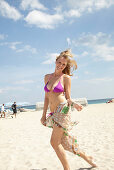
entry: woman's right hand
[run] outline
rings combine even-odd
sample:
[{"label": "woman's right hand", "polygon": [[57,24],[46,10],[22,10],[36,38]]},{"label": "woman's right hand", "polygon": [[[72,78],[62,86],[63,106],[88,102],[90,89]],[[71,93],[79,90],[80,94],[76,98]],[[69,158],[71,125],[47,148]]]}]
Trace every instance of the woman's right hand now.
[{"label": "woman's right hand", "polygon": [[42,118],[40,120],[43,125],[46,126],[45,120],[46,122],[46,116],[42,116]]}]

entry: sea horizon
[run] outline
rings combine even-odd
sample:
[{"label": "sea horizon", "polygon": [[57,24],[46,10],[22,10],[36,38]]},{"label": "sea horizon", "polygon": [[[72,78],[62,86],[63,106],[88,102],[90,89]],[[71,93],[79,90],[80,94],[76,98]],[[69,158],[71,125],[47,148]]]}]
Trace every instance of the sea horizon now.
[{"label": "sea horizon", "polygon": [[[36,107],[36,103],[38,102],[34,103],[22,102],[17,102],[18,107],[16,108],[23,108],[21,107],[28,109],[35,109]],[[109,102],[107,101],[114,99],[112,98],[106,98],[102,99],[87,99],[88,104],[99,104]],[[6,109],[10,109],[13,103],[11,102],[7,102],[9,103],[4,103]],[[0,104],[0,108],[2,105],[3,104]]]}]

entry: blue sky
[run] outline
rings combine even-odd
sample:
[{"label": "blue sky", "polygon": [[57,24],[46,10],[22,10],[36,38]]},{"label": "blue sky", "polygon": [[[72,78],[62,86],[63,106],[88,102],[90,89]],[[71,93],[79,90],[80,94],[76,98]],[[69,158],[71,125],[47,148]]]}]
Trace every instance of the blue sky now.
[{"label": "blue sky", "polygon": [[0,0],[0,72],[0,103],[6,103],[15,101],[20,102],[25,102],[34,104],[38,101],[43,101],[44,95],[43,87],[44,83],[43,79],[45,74],[54,72],[55,57],[62,51],[71,48],[77,62],[78,68],[74,73],[72,80],[71,97],[74,98],[86,97],[88,99],[97,99],[114,97],[114,13],[113,15],[114,7],[114,0],[84,0],[62,0],[64,1],[56,0]]}]

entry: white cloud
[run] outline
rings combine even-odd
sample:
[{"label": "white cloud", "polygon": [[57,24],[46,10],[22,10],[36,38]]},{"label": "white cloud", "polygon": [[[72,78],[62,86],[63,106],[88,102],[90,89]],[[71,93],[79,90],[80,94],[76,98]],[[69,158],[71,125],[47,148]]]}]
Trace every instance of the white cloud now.
[{"label": "white cloud", "polygon": [[22,0],[21,4],[21,8],[24,10],[31,9],[33,10],[34,9],[46,10],[47,9],[44,5],[39,2],[39,0]]},{"label": "white cloud", "polygon": [[96,45],[96,47],[94,47],[94,50],[97,52],[92,54],[94,56],[100,56],[100,60],[101,59],[108,61],[114,61],[114,46],[112,47],[108,46],[107,44],[104,44],[100,45]]},{"label": "white cloud", "polygon": [[[81,0],[67,0],[67,3],[68,7],[72,9],[74,14],[73,16],[71,11],[71,16],[79,17],[79,15],[81,16],[82,14],[94,12],[94,11],[99,10],[104,8],[108,8],[113,5],[114,5],[114,1],[112,0],[99,0],[101,1],[97,0],[85,0],[87,1]],[[76,16],[75,14],[76,12]],[[70,11],[69,12],[70,14]]]},{"label": "white cloud", "polygon": [[32,54],[36,54],[37,53],[37,49],[32,47],[29,45],[25,45],[25,46],[16,50],[16,52],[19,52],[17,53],[28,51],[32,53]]},{"label": "white cloud", "polygon": [[12,86],[6,86],[8,87],[3,87],[5,88],[0,89],[0,93],[6,93],[8,91],[17,91],[19,90],[26,91],[30,90],[24,87],[18,86],[19,87],[15,86],[10,87]]},{"label": "white cloud", "polygon": [[51,54],[47,54],[47,58],[49,58],[42,63],[43,64],[52,64],[56,61],[56,57],[60,55],[57,53],[49,53]]},{"label": "white cloud", "polygon": [[[72,24],[74,22],[74,18],[78,18],[87,13],[91,13],[104,8],[108,8],[114,5],[114,1],[112,0],[100,0],[102,1],[96,0],[85,0],[87,1],[81,0],[75,0],[59,1],[58,4],[59,5],[52,9],[55,10],[55,14],[49,14],[48,12],[46,13],[39,11],[40,10],[44,10],[45,8],[43,4],[42,3],[40,9],[40,5],[36,5],[38,2],[38,4],[41,3],[37,0],[31,0],[25,1],[27,0],[22,0],[21,6],[23,4],[24,4],[23,7],[24,9],[28,9],[29,8],[33,10],[32,12],[31,10],[25,18],[25,21],[30,25],[34,25],[40,28],[49,29],[53,29],[58,25],[62,23],[66,22],[70,19],[73,19],[68,22],[70,24]],[[39,9],[38,10],[34,10],[37,9]],[[43,8],[42,6],[43,5]]]},{"label": "white cloud", "polygon": [[85,51],[80,55],[85,56],[89,55],[88,54],[88,53],[89,52]]},{"label": "white cloud", "polygon": [[90,44],[101,44],[106,43],[107,45],[110,41],[111,35],[108,35],[104,33],[100,32],[96,33],[98,34],[94,34],[88,33],[89,34],[85,33],[82,33],[78,40],[79,41],[73,41],[73,44],[74,42],[76,46],[80,45],[81,44],[84,46],[88,46],[89,48]]},{"label": "white cloud", "polygon": [[32,54],[36,54],[37,53],[37,49],[32,47],[29,45],[23,45],[23,43],[21,42],[2,42],[4,43],[0,43],[0,46],[2,46],[6,45],[7,46],[18,53],[25,52],[31,52]]},{"label": "white cloud", "polygon": [[9,5],[6,1],[2,0],[0,2],[0,14],[4,17],[9,18],[15,20],[15,21],[20,19],[22,16],[20,12],[14,7]]},{"label": "white cloud", "polygon": [[78,10],[72,9],[66,12],[64,12],[64,15],[67,17],[77,17],[77,18],[81,16],[81,12]]},{"label": "white cloud", "polygon": [[8,43],[10,48],[13,50],[17,50],[17,47],[16,46],[20,44],[22,44],[22,42],[10,42],[12,43]]},{"label": "white cloud", "polygon": [[28,14],[25,19],[26,22],[31,25],[36,25],[37,27],[47,29],[51,29],[55,28],[55,26],[63,22],[63,16],[59,14],[56,14],[52,15],[36,10],[34,10]]},{"label": "white cloud", "polygon": [[73,45],[78,48],[79,46],[82,49],[86,49],[86,52],[84,52],[80,55],[83,56],[91,56],[96,60],[97,60],[114,61],[114,46],[112,46],[113,42],[111,40],[111,35],[108,35],[101,32],[100,32],[95,35],[89,33],[87,34],[83,33],[79,38],[79,39],[75,41],[75,40],[72,41]]},{"label": "white cloud", "polygon": [[100,83],[100,84],[104,82],[106,82],[113,81],[114,79],[113,78],[105,77],[103,78],[95,78],[87,80],[83,80],[89,83],[96,84]]},{"label": "white cloud", "polygon": [[85,11],[85,10],[89,11],[90,9],[93,10],[105,8],[109,8],[110,6],[114,5],[114,1],[112,0],[99,0],[101,1],[97,0],[91,0],[93,1],[89,0],[85,0],[87,1],[81,0],[67,0],[67,2],[69,6],[70,7],[76,9],[78,9],[80,11]]},{"label": "white cloud", "polygon": [[56,13],[62,13],[62,6],[60,5],[61,6],[56,6],[54,9]]},{"label": "white cloud", "polygon": [[[101,9],[108,8],[114,5],[114,0],[85,0],[87,1],[81,0],[75,0],[59,1],[58,4],[59,5],[52,9],[55,10],[55,14],[51,14],[42,12],[40,11],[43,10],[49,11],[49,9],[45,7],[43,3],[40,2],[40,0],[21,0],[21,4],[20,5],[21,9],[26,10],[31,10],[24,19],[29,25],[34,25],[40,28],[49,29],[53,29],[58,25],[66,21],[68,21],[69,18],[73,18],[73,19],[69,21],[69,24],[73,23],[75,18],[78,18],[87,13],[91,13]],[[0,14],[5,17],[8,18],[15,20],[15,21],[20,19],[21,17],[22,19],[22,14],[13,6],[9,5],[5,0],[0,0]]]},{"label": "white cloud", "polygon": [[5,39],[6,35],[2,34],[0,34],[0,40],[4,40]]},{"label": "white cloud", "polygon": [[108,8],[112,5],[114,5],[114,1],[112,0],[102,0],[98,1],[100,0],[95,0],[94,4],[95,4],[96,9]]},{"label": "white cloud", "polygon": [[13,50],[17,50],[17,47],[16,46],[20,44],[22,44],[22,42],[2,42],[1,44],[0,42],[0,46],[7,46]]}]

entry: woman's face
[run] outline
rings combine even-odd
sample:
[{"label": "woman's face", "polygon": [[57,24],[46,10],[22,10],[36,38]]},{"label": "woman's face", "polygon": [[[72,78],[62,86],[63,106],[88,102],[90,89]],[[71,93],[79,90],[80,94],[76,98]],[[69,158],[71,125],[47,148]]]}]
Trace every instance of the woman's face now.
[{"label": "woman's face", "polygon": [[56,62],[56,68],[54,68],[58,71],[63,71],[67,65],[67,59],[66,59],[63,57],[59,58]]}]

